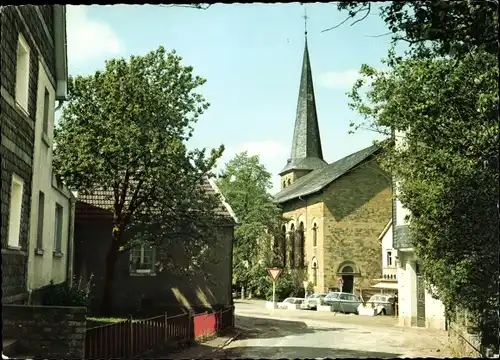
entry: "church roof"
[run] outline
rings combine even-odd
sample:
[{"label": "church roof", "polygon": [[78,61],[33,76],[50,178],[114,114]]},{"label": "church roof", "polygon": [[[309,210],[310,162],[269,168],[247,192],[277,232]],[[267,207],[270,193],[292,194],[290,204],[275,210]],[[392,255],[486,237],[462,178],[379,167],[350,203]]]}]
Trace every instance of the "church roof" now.
[{"label": "church roof", "polygon": [[371,146],[349,155],[331,164],[319,169],[317,169],[300,178],[292,184],[283,189],[274,196],[276,202],[281,203],[300,197],[309,195],[317,192],[321,190],[325,187],[351,170],[356,166],[381,149],[379,145],[373,145]]},{"label": "church roof", "polygon": [[327,165],[323,158],[321,142],[316,108],[312,74],[307,42],[306,38],[304,51],[302,68],[295,124],[290,158],[280,175],[292,170],[314,170],[323,167]]}]

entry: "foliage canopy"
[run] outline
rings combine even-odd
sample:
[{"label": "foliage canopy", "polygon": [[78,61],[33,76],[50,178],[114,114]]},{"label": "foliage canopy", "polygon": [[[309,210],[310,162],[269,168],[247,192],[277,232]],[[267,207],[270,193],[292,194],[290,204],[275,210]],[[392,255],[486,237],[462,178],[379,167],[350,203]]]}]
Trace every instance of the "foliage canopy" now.
[{"label": "foliage canopy", "polygon": [[[212,176],[211,171],[224,148],[214,149],[208,154],[205,149],[188,151],[186,141],[192,136],[194,124],[209,105],[196,90],[205,83],[204,79],[193,74],[193,67],[182,65],[182,60],[175,52],[167,53],[162,46],[143,56],[131,56],[129,60],[113,59],[106,62],[105,71],[98,71],[93,75],[70,78],[68,103],[64,111],[55,135],[54,166],[56,173],[73,189],[86,195],[99,190],[110,191],[113,205],[109,210],[113,215],[113,227],[110,231],[110,246],[106,261],[106,281],[102,311],[109,312],[112,306],[110,290],[114,277],[114,269],[117,257],[139,243],[154,243],[158,246],[168,246],[174,243],[181,245],[193,256],[198,256],[211,237],[208,230],[215,220],[214,213],[218,198],[201,186],[204,180]],[[126,230],[134,236],[123,236]]]}]

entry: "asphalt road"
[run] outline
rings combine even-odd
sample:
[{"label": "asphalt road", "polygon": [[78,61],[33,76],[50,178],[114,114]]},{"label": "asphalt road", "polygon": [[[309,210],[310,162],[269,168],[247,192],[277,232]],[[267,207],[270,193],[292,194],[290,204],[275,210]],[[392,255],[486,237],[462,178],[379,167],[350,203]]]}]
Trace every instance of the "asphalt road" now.
[{"label": "asphalt road", "polygon": [[264,303],[255,301],[236,302],[236,325],[242,333],[240,337],[223,349],[211,354],[210,358],[269,358],[273,359],[288,358],[384,358],[407,357],[451,357],[445,345],[447,336],[444,331],[398,327],[394,317],[372,317],[336,315],[311,311],[300,311],[275,310],[274,314],[264,308]]}]

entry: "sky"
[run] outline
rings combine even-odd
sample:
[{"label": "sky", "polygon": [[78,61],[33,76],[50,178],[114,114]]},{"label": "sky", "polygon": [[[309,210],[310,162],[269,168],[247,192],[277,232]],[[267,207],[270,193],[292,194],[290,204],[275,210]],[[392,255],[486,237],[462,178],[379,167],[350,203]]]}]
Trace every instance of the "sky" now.
[{"label": "sky", "polygon": [[252,155],[257,154],[273,177],[273,194],[279,190],[279,174],[290,154],[304,47],[304,5],[308,16],[308,42],[324,158],[330,163],[372,144],[377,134],[367,131],[348,134],[350,121],[361,119],[348,105],[349,100],[346,94],[351,88],[363,63],[382,69],[381,61],[387,54],[390,38],[378,35],[387,33],[387,29],[375,10],[363,21],[351,26],[349,22],[331,31],[321,32],[343,21],[347,14],[338,11],[335,4],[214,4],[206,10],[169,6],[147,5],[67,6],[68,60],[70,75],[87,75],[103,68],[106,59],[146,54],[162,45],[168,50],[175,50],[183,59],[184,64],[193,66],[195,74],[207,79],[200,92],[207,98],[211,105],[196,124],[193,138],[188,142],[191,148],[212,148],[224,144],[226,151],[218,166],[219,170],[238,152],[247,151]]}]

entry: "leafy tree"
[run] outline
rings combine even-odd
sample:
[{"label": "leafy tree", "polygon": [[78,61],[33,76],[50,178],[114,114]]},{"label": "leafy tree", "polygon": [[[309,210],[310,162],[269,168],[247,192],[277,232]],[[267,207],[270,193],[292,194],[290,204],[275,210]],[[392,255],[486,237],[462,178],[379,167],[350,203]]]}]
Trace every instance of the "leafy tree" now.
[{"label": "leafy tree", "polygon": [[276,205],[268,191],[272,188],[271,175],[260,162],[258,156],[249,156],[246,151],[238,154],[228,163],[217,181],[218,186],[237,216],[239,223],[235,233],[236,240],[234,245],[233,264],[233,282],[238,283],[246,287],[253,285],[252,279],[255,273],[252,269],[261,263],[270,266],[276,258],[271,257],[275,235],[279,233],[279,228],[282,221],[281,209]]},{"label": "leafy tree", "polygon": [[367,93],[362,92],[365,80],[358,80],[350,95],[351,107],[363,115],[365,120],[355,126],[364,126],[389,135],[393,130],[394,142],[384,144],[387,151],[383,162],[386,169],[392,171],[398,183],[398,197],[411,212],[410,233],[425,277],[433,294],[443,301],[449,315],[453,317],[457,306],[469,311],[477,321],[477,325],[483,336],[484,343],[491,344],[498,338],[499,255],[499,180],[498,59],[487,51],[477,51],[464,56],[458,61],[450,59],[409,59],[399,62],[388,72],[378,71],[365,65],[360,72],[372,81]]},{"label": "leafy tree", "polygon": [[[463,1],[436,0],[432,1],[392,1],[384,3],[380,6],[380,15],[390,30],[394,41],[403,41],[410,45],[410,51],[413,55],[422,56],[436,55],[441,56],[462,56],[474,51],[484,51],[496,55],[498,51],[498,0],[480,0]],[[348,17],[345,21],[352,19],[356,22],[361,21],[369,15],[373,5],[369,2],[356,1],[348,2],[343,1],[338,4],[338,9],[348,12]]]},{"label": "leafy tree", "polygon": [[[203,97],[194,90],[204,84],[205,80],[193,74],[193,68],[182,64],[182,59],[173,52],[167,54],[162,46],[144,56],[131,56],[130,60],[114,59],[106,62],[105,70],[90,76],[71,78],[69,82],[69,99],[55,136],[57,146],[54,153],[54,166],[56,171],[70,187],[81,193],[91,193],[99,189],[110,190],[113,195],[113,227],[110,231],[110,245],[106,258],[106,273],[102,304],[102,312],[111,312],[113,303],[112,294],[116,261],[120,255],[139,243],[156,241],[157,245],[181,244],[193,254],[206,246],[209,236],[207,227],[212,220],[216,199],[201,186],[202,179],[211,176],[211,170],[223,151],[223,147],[213,150],[207,155],[205,149],[190,151],[186,150],[186,142],[192,135],[193,125],[209,105]],[[130,238],[123,235],[129,230],[136,235]]]}]

